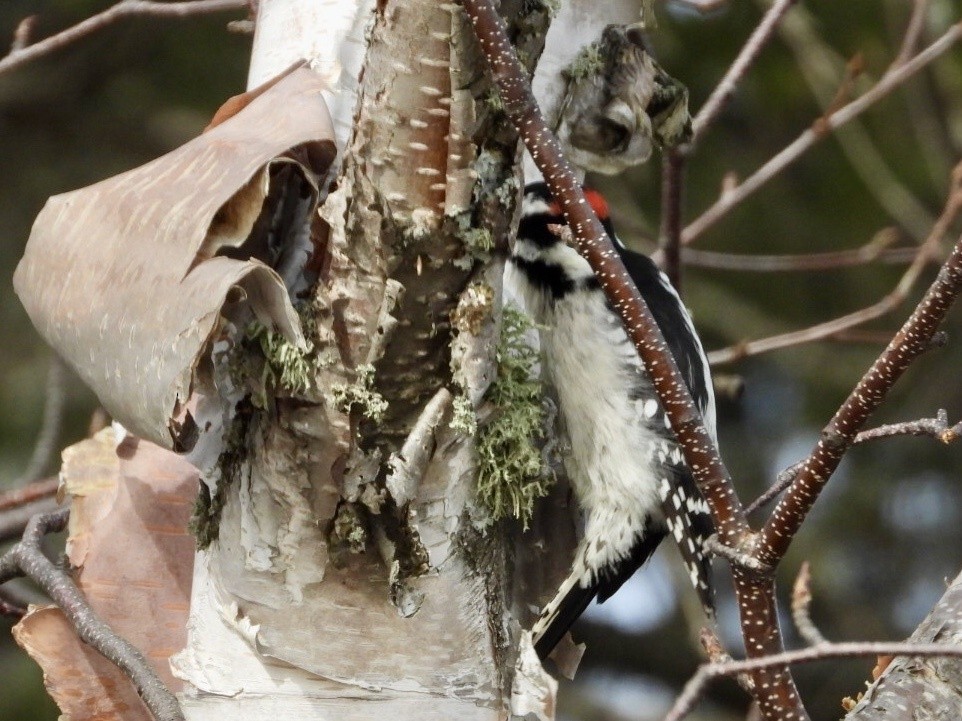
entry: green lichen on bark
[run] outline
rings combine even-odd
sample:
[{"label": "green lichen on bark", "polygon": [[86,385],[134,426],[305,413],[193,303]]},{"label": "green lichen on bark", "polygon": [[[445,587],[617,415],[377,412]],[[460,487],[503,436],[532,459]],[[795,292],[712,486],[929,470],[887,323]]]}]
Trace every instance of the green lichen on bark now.
[{"label": "green lichen on bark", "polygon": [[478,459],[477,502],[487,511],[492,522],[507,517],[518,518],[526,528],[531,517],[536,499],[547,494],[553,481],[543,459],[539,445],[545,434],[545,416],[542,401],[542,384],[533,373],[538,353],[527,343],[525,335],[534,326],[524,313],[508,307],[503,312],[501,336],[497,350],[497,377],[484,398],[495,407],[492,419],[479,429],[477,444]]},{"label": "green lichen on bark", "polygon": [[451,429],[469,436],[474,436],[477,432],[478,428],[477,415],[471,400],[467,395],[463,393],[454,397],[452,404],[452,418],[449,425]]},{"label": "green lichen on bark", "polygon": [[374,389],[374,383],[375,369],[373,365],[359,365],[356,370],[356,377],[353,383],[347,384],[337,384],[331,387],[330,393],[336,407],[348,414],[355,408],[359,409],[364,417],[375,422],[381,422],[388,408],[388,403],[382,395]]},{"label": "green lichen on bark", "polygon": [[564,70],[564,74],[571,80],[578,80],[586,78],[598,73],[604,68],[605,62],[601,49],[600,43],[596,41],[584,46],[568,67]]},{"label": "green lichen on bark", "polygon": [[245,334],[248,339],[257,343],[266,361],[262,373],[262,380],[264,387],[279,387],[295,395],[302,395],[310,389],[315,369],[311,359],[313,348],[309,345],[305,350],[287,340],[280,334],[270,330],[261,324],[254,322],[248,326]]}]

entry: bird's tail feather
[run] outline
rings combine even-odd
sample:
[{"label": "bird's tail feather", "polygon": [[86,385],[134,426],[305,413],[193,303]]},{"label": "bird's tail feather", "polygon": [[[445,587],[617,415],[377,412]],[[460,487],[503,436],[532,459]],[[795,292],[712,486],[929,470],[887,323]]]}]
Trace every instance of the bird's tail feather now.
[{"label": "bird's tail feather", "polygon": [[540,659],[545,660],[565,634],[582,614],[595,596],[597,589],[595,585],[585,588],[578,582],[580,577],[572,573],[563,583],[555,597],[545,608],[532,630],[535,649]]}]

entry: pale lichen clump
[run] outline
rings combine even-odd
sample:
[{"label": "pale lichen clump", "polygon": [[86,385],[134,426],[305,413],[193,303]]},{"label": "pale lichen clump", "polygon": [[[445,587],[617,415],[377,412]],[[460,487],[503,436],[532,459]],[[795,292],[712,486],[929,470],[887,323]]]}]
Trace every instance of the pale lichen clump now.
[{"label": "pale lichen clump", "polygon": [[494,239],[490,229],[473,227],[472,212],[466,211],[454,216],[457,227],[456,234],[461,241],[466,251],[465,255],[452,261],[456,268],[467,271],[471,269],[476,261],[486,263],[490,260],[491,252],[494,248]]},{"label": "pale lichen clump", "polygon": [[270,386],[279,387],[295,395],[302,395],[310,389],[314,377],[315,365],[312,360],[313,347],[309,343],[306,348],[302,348],[284,338],[281,334],[270,330],[258,322],[249,324],[245,336],[250,340],[257,342],[266,361],[262,373],[261,381],[264,388]]},{"label": "pale lichen clump", "polygon": [[600,72],[604,67],[604,59],[602,55],[600,43],[596,41],[584,46],[568,67],[564,70],[564,74],[571,80],[577,80],[587,78]]},{"label": "pale lichen clump", "polygon": [[477,432],[478,428],[478,424],[476,412],[470,398],[465,393],[454,397],[452,404],[452,418],[449,425],[452,430],[470,436],[474,436]]},{"label": "pale lichen clump", "polygon": [[526,342],[526,335],[533,327],[532,322],[519,310],[504,308],[501,336],[497,350],[497,378],[484,397],[495,407],[492,419],[478,430],[477,450],[478,456],[477,501],[489,514],[492,522],[507,517],[518,518],[526,528],[531,517],[536,499],[547,494],[553,481],[538,444],[545,437],[545,415],[542,400],[542,385],[533,372],[538,361],[537,352]]},{"label": "pale lichen clump", "polygon": [[331,387],[330,393],[336,407],[346,413],[357,407],[363,416],[375,422],[383,420],[389,404],[380,393],[373,388],[375,372],[374,366],[370,364],[357,366],[355,381],[349,384],[336,384]]},{"label": "pale lichen clump", "polygon": [[348,564],[348,555],[357,555],[365,552],[369,538],[364,522],[355,504],[349,503],[343,503],[338,508],[328,532],[328,542],[330,557],[335,567],[342,568]]}]

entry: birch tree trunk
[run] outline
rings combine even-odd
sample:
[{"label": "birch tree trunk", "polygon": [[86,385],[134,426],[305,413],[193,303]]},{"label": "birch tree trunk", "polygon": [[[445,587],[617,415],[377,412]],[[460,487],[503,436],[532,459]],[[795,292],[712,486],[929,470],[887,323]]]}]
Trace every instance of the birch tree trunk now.
[{"label": "birch tree trunk", "polygon": [[[509,523],[493,523],[474,502],[475,442],[464,423],[452,428],[453,405],[473,416],[496,372],[503,256],[520,187],[518,140],[494,102],[473,37],[459,6],[426,0],[332,2],[261,0],[249,82],[253,88],[304,57],[330,84],[326,97],[342,151],[334,189],[311,224],[312,241],[326,256],[315,291],[300,301],[301,320],[318,357],[308,397],[277,397],[237,413],[216,463],[206,462],[213,541],[197,554],[187,649],[171,660],[176,675],[186,682],[182,703],[188,719],[332,718],[503,718],[507,710],[552,716],[555,684],[533,656],[518,664],[519,634],[566,569],[574,534],[564,487],[558,487],[539,511],[539,527],[524,533]],[[517,3],[502,9],[513,21],[519,46],[533,62],[541,50],[549,10],[538,3]]]},{"label": "birch tree trunk", "polygon": [[[891,660],[880,675],[861,697],[858,703],[845,717],[846,721],[913,721],[917,719],[962,719],[962,663],[959,658],[945,657],[899,657]],[[908,640],[918,644],[939,643],[958,646],[962,640],[962,574],[953,580],[942,597]]]}]

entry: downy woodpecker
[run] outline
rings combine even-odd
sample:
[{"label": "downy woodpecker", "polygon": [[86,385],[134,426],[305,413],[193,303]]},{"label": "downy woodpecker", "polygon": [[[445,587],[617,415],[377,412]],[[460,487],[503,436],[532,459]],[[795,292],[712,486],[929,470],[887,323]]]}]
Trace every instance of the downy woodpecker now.
[{"label": "downy woodpecker", "polygon": [[[695,484],[648,375],[614,310],[610,307],[588,263],[550,227],[565,224],[560,208],[542,182],[526,187],[517,239],[509,262],[507,282],[522,296],[528,312],[541,326],[543,371],[558,393],[560,422],[571,446],[565,463],[584,517],[584,535],[575,553],[572,571],[533,628],[535,648],[543,660],[595,597],[604,602],[649,558],[665,535],[673,535],[706,612],[713,613],[713,592],[710,580],[710,557],[703,543],[714,532],[707,506]],[[668,280],[649,257],[626,249],[615,237],[605,201],[598,192],[586,188],[585,194],[615,245],[631,277],[649,307],[668,344],[711,436],[715,438],[715,406],[707,359],[686,308]]]}]

